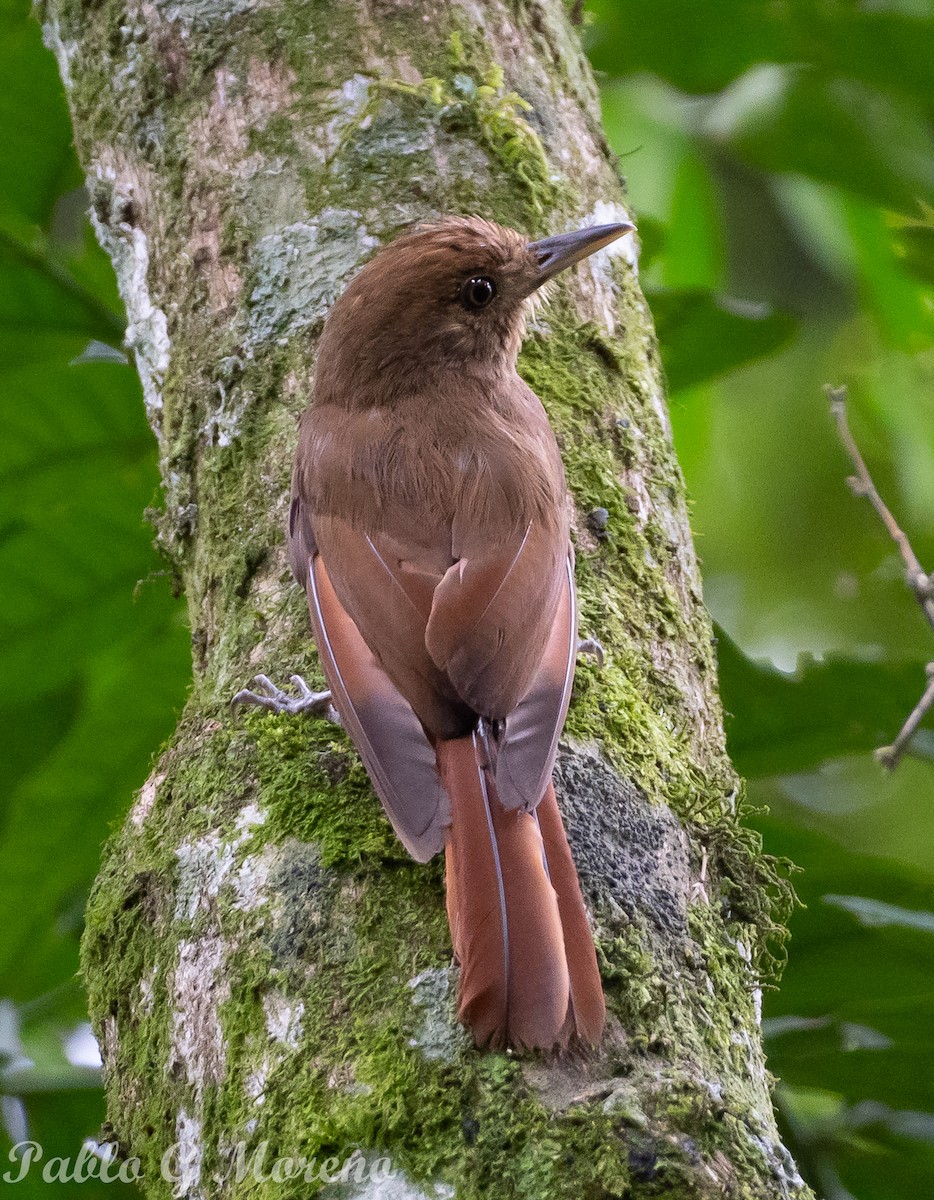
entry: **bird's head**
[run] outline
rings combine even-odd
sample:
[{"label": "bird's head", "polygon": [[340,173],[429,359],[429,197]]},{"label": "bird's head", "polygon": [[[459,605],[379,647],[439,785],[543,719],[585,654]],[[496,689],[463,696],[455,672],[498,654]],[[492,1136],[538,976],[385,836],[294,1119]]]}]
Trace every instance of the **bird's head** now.
[{"label": "bird's head", "polygon": [[376,387],[387,400],[421,386],[431,377],[453,373],[480,375],[514,367],[525,324],[529,300],[555,275],[635,228],[628,223],[590,227],[536,241],[482,218],[457,217],[418,227],[382,248],[359,272],[330,311],[320,347],[316,393],[319,400],[371,404],[379,400],[369,392]]}]

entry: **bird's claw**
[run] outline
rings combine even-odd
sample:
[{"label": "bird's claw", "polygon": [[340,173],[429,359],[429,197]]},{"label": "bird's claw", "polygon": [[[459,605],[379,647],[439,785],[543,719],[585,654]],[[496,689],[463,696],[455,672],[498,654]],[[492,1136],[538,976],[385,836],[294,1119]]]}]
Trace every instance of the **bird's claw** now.
[{"label": "bird's claw", "polygon": [[284,713],[291,715],[306,713],[323,716],[333,721],[337,718],[331,704],[331,691],[313,692],[301,676],[294,674],[290,677],[293,685],[298,689],[299,695],[293,696],[279,688],[265,674],[259,674],[254,677],[254,683],[263,689],[264,694],[246,689],[240,691],[231,699],[231,708],[234,713],[244,704],[263,708],[276,713]]},{"label": "bird's claw", "polygon": [[577,648],[577,655],[587,655],[595,658],[599,667],[602,669],[605,664],[605,652],[601,643],[595,638],[587,638],[578,641]]}]

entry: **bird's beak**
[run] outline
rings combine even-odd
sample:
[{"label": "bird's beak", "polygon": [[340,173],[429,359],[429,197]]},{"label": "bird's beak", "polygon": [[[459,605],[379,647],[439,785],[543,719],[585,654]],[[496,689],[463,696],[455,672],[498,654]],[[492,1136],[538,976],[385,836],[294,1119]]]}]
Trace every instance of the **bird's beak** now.
[{"label": "bird's beak", "polygon": [[635,229],[631,222],[611,224],[585,228],[553,236],[530,243],[529,248],[537,264],[537,272],[533,289],[540,286],[559,272],[571,266]]}]

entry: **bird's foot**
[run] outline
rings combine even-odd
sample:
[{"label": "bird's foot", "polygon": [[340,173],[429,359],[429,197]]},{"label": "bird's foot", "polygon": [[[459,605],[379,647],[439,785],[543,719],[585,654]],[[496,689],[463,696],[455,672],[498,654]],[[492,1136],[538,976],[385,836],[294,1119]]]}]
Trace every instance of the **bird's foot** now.
[{"label": "bird's foot", "polygon": [[595,658],[599,667],[603,668],[605,664],[605,652],[601,643],[595,638],[587,638],[578,641],[577,650],[577,655],[587,655]]},{"label": "bird's foot", "polygon": [[263,694],[246,689],[240,691],[231,699],[231,708],[234,713],[243,705],[257,706],[273,712],[294,715],[305,713],[322,716],[336,722],[339,718],[331,705],[331,691],[314,692],[310,689],[302,677],[298,675],[291,675],[291,681],[299,691],[299,695],[293,696],[279,688],[265,675],[260,674],[254,677],[254,682],[263,689]]}]

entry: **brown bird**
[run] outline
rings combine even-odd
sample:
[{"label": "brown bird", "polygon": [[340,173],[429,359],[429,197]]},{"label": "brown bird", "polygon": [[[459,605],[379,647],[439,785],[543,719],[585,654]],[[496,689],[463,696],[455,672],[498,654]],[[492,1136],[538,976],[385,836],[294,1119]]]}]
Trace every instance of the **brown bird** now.
[{"label": "brown bird", "polygon": [[307,591],[314,635],[333,700],[399,838],[418,862],[446,851],[447,907],[454,949],[461,969],[458,1013],[480,1046],[548,1049],[600,1041],[606,1008],[591,933],[550,777],[573,680],[577,644],[575,593],[563,467],[543,406],[515,370],[529,299],[552,276],[631,230],[628,224],[605,225],[535,241],[485,220],[453,217],[412,231],[386,246],[361,270],[332,308],[320,344],[312,404],[303,416],[293,476],[288,538],[293,571]]}]

